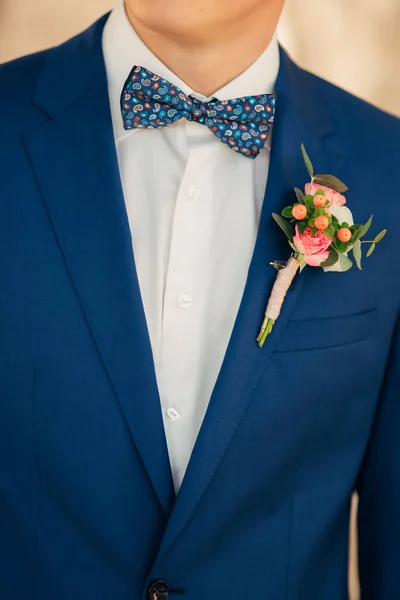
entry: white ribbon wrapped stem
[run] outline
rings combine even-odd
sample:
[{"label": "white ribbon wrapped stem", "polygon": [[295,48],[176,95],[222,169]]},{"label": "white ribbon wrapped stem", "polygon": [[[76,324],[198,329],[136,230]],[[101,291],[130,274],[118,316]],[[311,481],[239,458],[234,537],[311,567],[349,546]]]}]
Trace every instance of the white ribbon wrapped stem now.
[{"label": "white ribbon wrapped stem", "polygon": [[299,263],[296,258],[291,257],[288,262],[286,267],[280,270],[278,273],[266,308],[265,317],[274,321],[278,320],[286,294],[296,274],[299,267]]}]

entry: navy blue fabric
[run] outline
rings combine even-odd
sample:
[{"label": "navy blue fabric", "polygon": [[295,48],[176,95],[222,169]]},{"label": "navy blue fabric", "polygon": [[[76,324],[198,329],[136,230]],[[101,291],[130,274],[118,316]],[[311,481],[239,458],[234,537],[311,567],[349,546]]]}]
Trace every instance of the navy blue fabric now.
[{"label": "navy blue fabric", "polygon": [[[295,66],[283,51],[276,93],[276,112],[269,177],[257,240],[242,301],[224,361],[179,494],[175,499],[149,338],[138,282],[114,144],[101,42],[105,17],[87,31],[59,47],[0,66],[0,598],[6,600],[144,600],[151,581],[162,578],[189,600],[269,598],[275,600],[344,600],[347,596],[348,524],[352,490],[360,491],[360,566],[363,600],[387,600],[400,598],[400,462],[399,335],[396,327],[399,307],[397,185],[400,133],[399,121]],[[327,274],[308,267],[291,287],[281,315],[262,350],[255,341],[275,274],[268,261],[287,258],[289,246],[270,216],[292,202],[294,185],[301,187],[308,180],[299,149],[303,141],[318,171],[337,175],[349,185],[348,201],[359,223],[375,213],[374,232],[387,226],[390,231],[361,271]]]}]

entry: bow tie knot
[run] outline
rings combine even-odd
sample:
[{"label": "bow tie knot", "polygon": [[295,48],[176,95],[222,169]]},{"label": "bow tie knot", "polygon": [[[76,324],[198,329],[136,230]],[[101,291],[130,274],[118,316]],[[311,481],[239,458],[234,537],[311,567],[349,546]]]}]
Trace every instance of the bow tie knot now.
[{"label": "bow tie knot", "polygon": [[203,103],[197,99],[190,96],[187,98],[192,101],[193,104],[192,109],[187,117],[188,120],[200,123],[201,124],[205,124],[206,119],[210,117],[209,116],[208,112],[210,109]]},{"label": "bow tie knot", "polygon": [[143,128],[152,129],[166,126],[176,122],[182,118],[207,126],[219,139],[240,154],[255,159],[267,140],[274,119],[275,97],[272,93],[226,100],[213,99],[206,103],[184,93],[181,89],[141,66],[134,66],[124,86],[121,98],[121,108],[124,129]]}]

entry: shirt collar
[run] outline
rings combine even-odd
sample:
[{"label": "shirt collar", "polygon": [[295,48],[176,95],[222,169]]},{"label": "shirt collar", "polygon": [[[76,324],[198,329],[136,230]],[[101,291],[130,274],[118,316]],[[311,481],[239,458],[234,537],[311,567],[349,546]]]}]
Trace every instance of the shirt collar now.
[{"label": "shirt collar", "polygon": [[140,65],[146,68],[177,86],[187,95],[191,95],[202,101],[207,101],[216,98],[220,100],[231,99],[246,96],[273,93],[279,69],[279,47],[276,32],[268,46],[255,62],[236,78],[218,90],[211,97],[206,97],[192,89],[151,52],[138,35],[130,23],[125,11],[124,0],[120,0],[109,16],[104,29],[102,43],[107,76],[114,131],[117,140],[126,134],[122,124],[120,105],[120,96],[125,82],[134,65]]}]

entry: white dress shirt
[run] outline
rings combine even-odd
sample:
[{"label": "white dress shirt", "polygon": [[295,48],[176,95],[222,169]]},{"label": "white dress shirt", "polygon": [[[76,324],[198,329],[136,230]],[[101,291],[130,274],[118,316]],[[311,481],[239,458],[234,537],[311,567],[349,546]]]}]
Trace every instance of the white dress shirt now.
[{"label": "white dress shirt", "polygon": [[228,99],[273,92],[279,67],[279,51],[276,36],[258,59],[243,73],[209,97],[196,93],[152,53],[135,32],[125,13],[124,3],[120,2],[110,15],[104,30],[103,45],[114,131],[121,177],[132,237],[135,261],[152,349],[175,491],[179,489],[224,357],[243,293],[256,238],[269,169],[270,139],[255,160],[236,154],[205,126],[185,119],[164,128],[127,131],[123,130],[120,106],[121,91],[133,65],[141,65],[181,88],[184,93],[203,101]]}]

